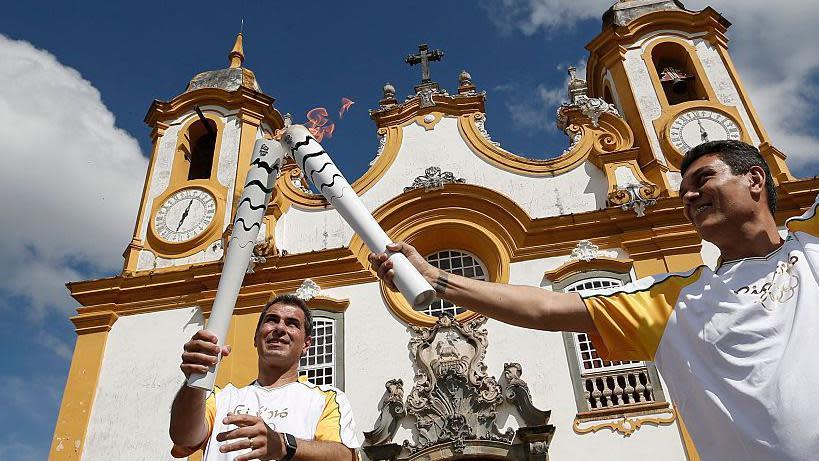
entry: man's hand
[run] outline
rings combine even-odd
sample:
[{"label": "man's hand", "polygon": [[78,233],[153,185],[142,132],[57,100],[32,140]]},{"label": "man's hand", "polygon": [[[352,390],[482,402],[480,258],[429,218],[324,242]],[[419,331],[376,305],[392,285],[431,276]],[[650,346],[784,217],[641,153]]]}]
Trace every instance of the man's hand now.
[{"label": "man's hand", "polygon": [[228,413],[222,423],[238,426],[238,428],[217,434],[216,440],[220,442],[233,441],[235,442],[222,444],[219,449],[222,453],[231,452],[250,448],[251,452],[236,457],[234,461],[246,461],[254,459],[264,460],[279,459],[285,456],[286,452],[281,434],[271,429],[259,416]]},{"label": "man's hand", "polygon": [[[426,261],[414,247],[404,242],[395,242],[387,245],[387,250],[394,252],[399,252],[404,254],[410,262],[421,274],[428,282],[432,283],[435,279],[439,271],[433,266]],[[376,272],[377,276],[384,281],[387,286],[393,290],[397,290],[394,284],[394,275],[393,262],[389,260],[387,253],[371,253],[368,257],[371,265],[371,269]]]},{"label": "man's hand", "polygon": [[186,343],[183,348],[182,361],[180,368],[187,379],[193,373],[205,374],[210,367],[216,364],[219,359],[220,351],[222,357],[228,356],[231,350],[230,346],[224,346],[220,348],[217,344],[218,340],[217,336],[211,331],[207,330],[200,330],[192,336],[191,340]]}]

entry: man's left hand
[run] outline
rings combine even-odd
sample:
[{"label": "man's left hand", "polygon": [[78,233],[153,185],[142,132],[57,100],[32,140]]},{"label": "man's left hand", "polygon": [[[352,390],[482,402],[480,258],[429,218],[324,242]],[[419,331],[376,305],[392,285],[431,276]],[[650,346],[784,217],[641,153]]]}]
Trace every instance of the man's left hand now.
[{"label": "man's left hand", "polygon": [[220,442],[233,441],[233,442],[220,445],[220,452],[225,453],[251,448],[251,452],[236,457],[234,461],[246,461],[255,459],[264,460],[281,459],[286,453],[280,434],[272,429],[258,416],[229,413],[222,422],[227,425],[231,424],[239,427],[217,434],[216,440]]}]

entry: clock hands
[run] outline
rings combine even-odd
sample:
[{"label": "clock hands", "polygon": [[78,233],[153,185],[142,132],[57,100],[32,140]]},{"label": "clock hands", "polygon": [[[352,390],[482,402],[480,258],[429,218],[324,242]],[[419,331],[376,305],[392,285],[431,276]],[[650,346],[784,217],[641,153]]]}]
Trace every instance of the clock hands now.
[{"label": "clock hands", "polygon": [[703,143],[709,141],[708,136],[708,134],[704,128],[702,124],[700,119],[697,119],[697,124],[698,122],[700,132],[701,140]]},{"label": "clock hands", "polygon": [[184,221],[188,215],[192,204],[195,200],[191,199],[188,204],[182,215],[182,216],[178,224],[176,231],[180,231],[179,230]]}]

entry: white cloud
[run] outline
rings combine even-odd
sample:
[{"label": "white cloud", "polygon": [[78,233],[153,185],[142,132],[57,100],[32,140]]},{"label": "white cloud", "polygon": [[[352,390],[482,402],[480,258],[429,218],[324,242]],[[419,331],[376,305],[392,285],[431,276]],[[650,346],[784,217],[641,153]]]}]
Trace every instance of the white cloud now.
[{"label": "white cloud", "polygon": [[[740,1],[716,0],[710,1],[692,0],[684,2],[688,9],[699,10],[709,5],[722,14],[734,24],[729,30],[731,56],[774,145],[787,154],[792,168],[804,174],[815,174],[819,161],[815,153],[819,140],[815,129],[819,116],[819,54],[815,49],[819,36],[819,10],[814,2],[799,0],[783,0],[773,3],[768,0],[748,0]],[[517,31],[529,36],[541,31],[552,33],[573,26],[580,21],[588,19],[599,21],[602,13],[615,2],[611,0],[501,0],[482,3],[495,24],[503,31]],[[539,92],[549,93],[556,90],[544,86]]]},{"label": "white cloud", "polygon": [[548,33],[564,28],[573,26],[578,22],[585,19],[600,18],[602,14],[613,2],[605,0],[481,0],[481,6],[489,13],[489,17],[501,31],[509,33],[518,30],[526,35],[532,35],[541,30]]},{"label": "white cloud", "polygon": [[[115,125],[114,116],[102,103],[99,92],[75,70],[60,64],[54,56],[23,41],[14,41],[0,34],[0,135],[0,149],[3,166],[0,170],[0,196],[5,201],[0,216],[4,242],[0,247],[0,309],[19,309],[26,305],[32,320],[40,319],[50,311],[64,315],[76,305],[63,286],[66,281],[85,278],[90,273],[115,273],[122,265],[121,255],[131,236],[147,165],[136,140]],[[41,344],[65,356],[68,350],[55,337],[40,336]]]}]

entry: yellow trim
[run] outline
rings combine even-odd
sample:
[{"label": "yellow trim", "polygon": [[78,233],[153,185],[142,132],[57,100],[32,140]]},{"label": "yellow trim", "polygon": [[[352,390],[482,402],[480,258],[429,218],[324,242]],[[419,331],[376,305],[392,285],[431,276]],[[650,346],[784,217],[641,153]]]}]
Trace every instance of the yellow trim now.
[{"label": "yellow trim", "polygon": [[708,79],[704,68],[698,56],[696,48],[685,40],[679,37],[671,35],[666,35],[650,40],[644,47],[642,58],[648,69],[648,73],[658,99],[663,111],[679,105],[671,105],[668,101],[653,60],[653,53],[656,47],[669,43],[671,43],[681,46],[687,54],[688,58],[695,68],[696,78],[696,83],[701,85],[707,96],[708,100],[704,101],[700,100],[699,103],[716,102],[718,103],[718,99]]},{"label": "yellow trim", "polygon": [[77,327],[78,337],[74,350],[61,405],[49,453],[49,461],[73,461],[81,459],[85,446],[87,430],[95,397],[109,330],[118,317],[115,313],[109,312],[97,316],[93,319],[72,317]]},{"label": "yellow trim", "polygon": [[669,425],[677,419],[677,414],[673,407],[668,407],[658,411],[648,412],[642,415],[624,414],[620,415],[616,420],[594,424],[587,427],[582,427],[581,424],[585,422],[581,417],[575,417],[573,424],[573,429],[575,433],[580,434],[593,433],[603,429],[609,429],[613,432],[617,432],[626,437],[630,436],[645,424],[658,426],[663,425]]},{"label": "yellow trim", "polygon": [[458,119],[458,127],[463,138],[474,152],[485,160],[502,169],[517,174],[531,176],[555,176],[579,167],[587,159],[600,166],[598,155],[605,153],[630,148],[634,143],[633,133],[623,119],[608,113],[603,113],[598,122],[598,127],[594,127],[589,123],[573,125],[573,130],[581,132],[581,139],[566,153],[556,158],[546,160],[526,158],[509,152],[487,140],[477,127],[477,122],[486,119],[483,113],[462,114]]},{"label": "yellow trim", "polygon": [[[414,224],[437,219],[443,222],[454,210],[458,210],[457,219],[477,222],[486,227],[491,223],[492,232],[512,262],[566,256],[581,238],[592,240],[601,247],[624,249],[633,260],[633,266],[638,278],[654,274],[685,271],[702,264],[700,255],[701,240],[690,224],[684,220],[679,198],[660,198],[644,218],[637,218],[634,212],[611,208],[572,215],[533,219],[512,200],[492,190],[468,184],[451,184],[439,191],[426,192],[418,190],[403,194],[376,210],[375,217],[393,238]],[[161,272],[145,271],[102,279],[67,284],[72,296],[84,306],[77,309],[80,314],[114,311],[120,316],[168,310],[197,305],[208,315],[212,305],[220,275],[221,261],[175,267]],[[294,292],[307,277],[326,289],[378,281],[370,270],[366,257],[369,252],[357,236],[348,247],[301,254],[269,257],[266,263],[258,265],[255,273],[247,275],[237,301],[236,313],[256,312],[272,293]],[[801,214],[815,201],[818,179],[783,182],[778,189],[783,205],[776,217],[781,225],[787,217]]]},{"label": "yellow trim", "polygon": [[[168,189],[174,189],[181,188],[191,182],[188,179],[190,161],[185,158],[184,151],[190,152],[191,148],[190,141],[190,130],[193,124],[201,121],[195,113],[187,118],[189,119],[182,126],[178,132],[177,140],[174,151],[171,169],[171,174]],[[221,115],[205,109],[203,113],[206,119],[214,122],[216,126],[217,135],[213,153],[213,159],[208,181],[218,183],[217,175],[218,171],[222,140],[224,132],[224,123]]]}]

